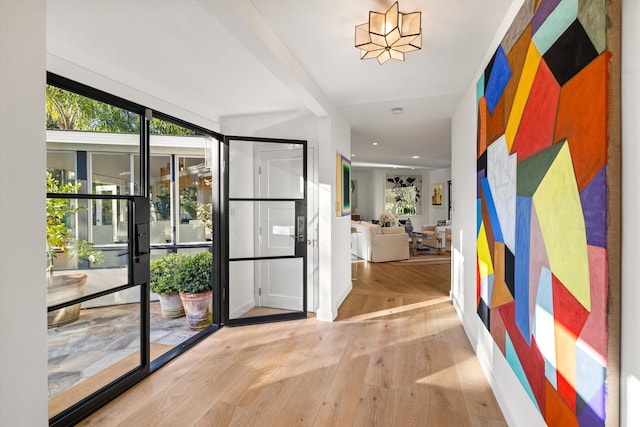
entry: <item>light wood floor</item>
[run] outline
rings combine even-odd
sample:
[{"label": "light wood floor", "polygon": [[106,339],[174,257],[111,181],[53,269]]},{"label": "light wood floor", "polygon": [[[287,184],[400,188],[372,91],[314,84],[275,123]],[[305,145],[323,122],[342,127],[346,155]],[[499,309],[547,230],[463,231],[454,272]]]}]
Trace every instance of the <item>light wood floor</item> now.
[{"label": "light wood floor", "polygon": [[449,300],[449,264],[391,263],[377,264],[359,262],[354,288],[341,307],[337,321],[332,323],[318,321],[312,317],[304,320],[230,328],[223,328],[84,421],[81,425],[124,426],[402,426],[506,426],[505,422],[484,375]]}]

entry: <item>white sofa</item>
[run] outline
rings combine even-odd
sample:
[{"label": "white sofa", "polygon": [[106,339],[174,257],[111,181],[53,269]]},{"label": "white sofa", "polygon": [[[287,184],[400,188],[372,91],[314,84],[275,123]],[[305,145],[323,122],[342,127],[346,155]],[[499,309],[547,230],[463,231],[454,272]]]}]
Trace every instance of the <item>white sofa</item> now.
[{"label": "white sofa", "polygon": [[404,260],[409,259],[409,237],[403,227],[381,227],[376,224],[372,224],[364,221],[360,222],[352,221],[352,254],[358,257],[371,262],[380,262]]}]

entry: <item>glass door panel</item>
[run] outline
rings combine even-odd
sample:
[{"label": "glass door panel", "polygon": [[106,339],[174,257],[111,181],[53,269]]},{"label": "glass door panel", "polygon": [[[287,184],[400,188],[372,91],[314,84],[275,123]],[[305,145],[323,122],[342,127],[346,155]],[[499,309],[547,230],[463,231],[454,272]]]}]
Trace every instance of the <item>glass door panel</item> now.
[{"label": "glass door panel", "polygon": [[226,320],[231,324],[241,324],[306,317],[306,143],[301,141],[274,140],[247,138],[228,138],[228,194],[227,201],[228,247]]},{"label": "glass door panel", "polygon": [[[48,217],[48,241],[51,264],[47,275],[49,418],[61,416],[72,408],[93,397],[94,393],[130,374],[140,376],[147,363],[148,339],[141,328],[148,276],[148,249],[146,226],[148,216],[147,199],[139,197],[122,198],[96,195],[82,195],[56,196],[50,192],[47,199]],[[82,207],[101,205],[105,206],[120,205],[125,219],[121,244],[110,241],[105,244],[90,243],[81,238],[87,235],[88,222],[81,220]],[[60,221],[66,237],[58,239],[54,212],[67,211]],[[55,184],[47,187],[57,193]],[[135,232],[133,237],[128,224]]]}]

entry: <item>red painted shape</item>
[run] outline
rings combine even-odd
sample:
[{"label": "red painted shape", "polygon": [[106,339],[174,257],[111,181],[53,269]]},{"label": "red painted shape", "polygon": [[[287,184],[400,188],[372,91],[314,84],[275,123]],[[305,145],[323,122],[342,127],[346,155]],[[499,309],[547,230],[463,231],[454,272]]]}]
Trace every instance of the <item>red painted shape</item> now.
[{"label": "red painted shape", "polygon": [[608,276],[607,249],[594,246],[588,246],[588,254],[590,273],[590,281],[591,311],[579,337],[584,341],[600,355],[606,361],[607,349],[607,339],[608,333],[606,324],[607,320]]},{"label": "red painted shape", "polygon": [[490,316],[491,334],[495,342],[503,355],[506,355],[505,342],[505,336],[506,329],[503,320],[502,315],[500,314],[498,309],[492,309],[490,312]]},{"label": "red painted shape", "polygon": [[579,190],[581,192],[592,179],[605,164],[607,159],[607,114],[608,86],[609,76],[607,66],[611,55],[609,51],[605,51],[563,86],[561,92],[554,137],[554,141],[568,140]]},{"label": "red painted shape", "polygon": [[576,427],[579,425],[575,412],[568,407],[558,392],[554,388],[552,384],[547,380],[545,380],[546,402],[546,412],[543,412],[547,425],[551,426]]},{"label": "red painted shape", "polygon": [[569,383],[559,371],[556,371],[557,383],[557,389],[558,393],[572,412],[576,413],[576,392],[572,385]]},{"label": "red painted shape", "polygon": [[555,322],[561,324],[577,338],[580,334],[589,315],[589,313],[558,279],[555,275],[552,275],[553,309]]},{"label": "red painted shape", "polygon": [[545,390],[544,386],[545,378],[545,366],[543,358],[534,337],[531,337],[531,346],[529,346],[522,336],[515,322],[515,302],[514,302],[497,307],[502,316],[504,324],[524,371],[537,403],[543,414],[545,411]]},{"label": "red painted shape", "polygon": [[554,130],[560,92],[560,87],[545,62],[541,60],[529,97],[512,147],[511,152],[517,152],[519,162],[552,146],[554,139]]}]

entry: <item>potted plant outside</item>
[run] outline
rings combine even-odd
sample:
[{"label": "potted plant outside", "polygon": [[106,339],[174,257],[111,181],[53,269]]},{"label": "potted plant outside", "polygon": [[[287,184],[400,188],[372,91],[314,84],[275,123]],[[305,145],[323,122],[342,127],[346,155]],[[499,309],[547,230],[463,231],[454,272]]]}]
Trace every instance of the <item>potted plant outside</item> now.
[{"label": "potted plant outside", "polygon": [[180,294],[189,326],[189,328],[196,330],[204,329],[212,324],[212,254],[208,251],[204,251],[193,256],[189,256],[182,264],[176,273],[175,283]]},{"label": "potted plant outside", "polygon": [[[78,212],[80,208],[74,205],[69,199],[47,198],[47,225],[46,229],[47,267],[46,281],[47,285],[47,302],[50,306],[81,297],[84,293],[84,286],[87,280],[87,275],[79,273],[59,275],[54,276],[54,261],[60,254],[68,254],[78,260],[86,259],[95,264],[105,262],[101,251],[93,250],[93,245],[85,240],[78,240],[68,228],[67,220]],[[75,305],[48,312],[48,327],[58,327],[72,322],[78,319],[80,312],[80,303]],[[48,171],[46,177],[46,193],[75,193],[80,188],[80,184],[62,184]]]},{"label": "potted plant outside", "polygon": [[182,254],[171,253],[161,258],[153,259],[150,264],[150,290],[158,295],[160,301],[162,316],[167,319],[178,318],[185,314],[182,302],[175,282],[176,274],[181,268],[183,263],[188,259],[188,255]]}]

